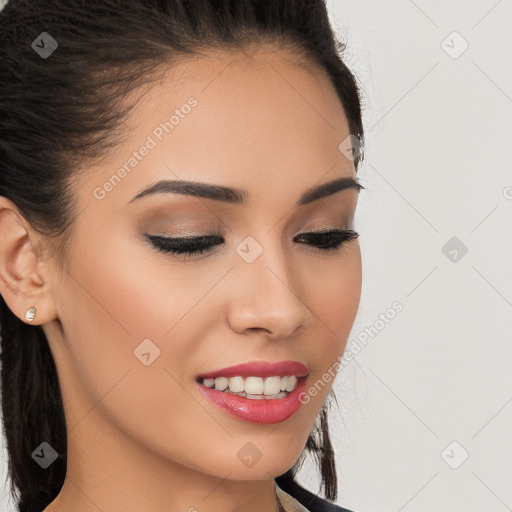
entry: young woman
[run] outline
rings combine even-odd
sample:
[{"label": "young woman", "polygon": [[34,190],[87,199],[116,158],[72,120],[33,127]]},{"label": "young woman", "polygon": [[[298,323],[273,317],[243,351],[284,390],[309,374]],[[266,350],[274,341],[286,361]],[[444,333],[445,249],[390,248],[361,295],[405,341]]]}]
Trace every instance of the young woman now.
[{"label": "young woman", "polygon": [[[333,35],[323,0],[10,0],[0,13],[0,303],[3,420],[12,492],[21,512],[287,511],[345,511],[337,505],[337,478],[326,418],[332,386],[359,304],[361,285],[361,254],[353,222],[361,185],[355,176],[362,158],[363,134],[358,83],[340,58],[344,47]],[[308,452],[318,460],[324,498],[303,488],[294,478]]]}]

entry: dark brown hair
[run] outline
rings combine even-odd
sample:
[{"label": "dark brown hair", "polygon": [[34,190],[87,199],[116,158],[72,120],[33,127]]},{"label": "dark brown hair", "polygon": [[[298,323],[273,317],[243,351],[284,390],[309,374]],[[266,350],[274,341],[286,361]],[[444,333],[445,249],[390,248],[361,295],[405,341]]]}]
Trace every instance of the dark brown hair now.
[{"label": "dark brown hair", "polygon": [[[64,269],[66,264],[66,245],[78,214],[72,193],[79,167],[105,156],[120,140],[122,121],[130,107],[120,102],[141,85],[154,79],[158,69],[164,69],[181,59],[204,50],[223,50],[237,52],[262,45],[285,49],[314,64],[326,73],[334,86],[348,121],[350,133],[358,138],[360,151],[354,161],[356,172],[362,158],[363,136],[360,93],[356,79],[341,59],[346,46],[337,39],[330,25],[325,0],[10,0],[0,13],[0,194],[13,201],[33,228],[53,241],[49,248]],[[19,512],[38,512],[54,500],[64,483],[67,457],[66,423],[58,377],[50,348],[41,326],[26,324],[12,313],[2,297],[0,301],[2,413],[8,456],[8,473],[13,498],[19,501]],[[301,456],[291,469],[275,479],[284,489],[292,489],[296,482],[294,478],[308,452],[318,460],[325,497],[334,501],[337,496],[337,476],[328,428],[327,399],[318,416]],[[48,442],[58,453],[58,458],[45,470],[32,459],[32,452],[43,441]],[[47,58],[42,58],[31,45],[42,32],[48,32],[59,47]],[[334,397],[331,389],[327,398]]]}]

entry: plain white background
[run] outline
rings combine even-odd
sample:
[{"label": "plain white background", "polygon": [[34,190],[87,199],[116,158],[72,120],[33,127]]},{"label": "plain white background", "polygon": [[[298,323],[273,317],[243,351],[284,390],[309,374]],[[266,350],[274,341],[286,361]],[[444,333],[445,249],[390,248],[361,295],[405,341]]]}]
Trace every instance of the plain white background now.
[{"label": "plain white background", "polygon": [[[329,1],[333,23],[348,46],[346,62],[361,80],[365,97],[366,160],[359,174],[368,190],[361,192],[357,221],[363,257],[363,288],[361,306],[351,339],[373,326],[395,301],[402,303],[404,310],[377,332],[336,379],[339,408],[336,443],[340,481],[341,504],[358,512],[423,512],[427,511],[502,512],[512,509],[512,380],[510,371],[512,360],[512,85],[512,4],[511,0],[436,1],[428,0],[346,1]],[[316,481],[305,476],[312,489]]]},{"label": "plain white background", "polygon": [[[365,161],[359,173],[363,186],[354,228],[359,232],[363,261],[363,286],[360,310],[346,348],[355,354],[352,361],[341,369],[334,384],[340,409],[332,408],[331,435],[336,450],[340,497],[339,504],[357,512],[504,512],[512,509],[512,383],[510,368],[512,360],[512,85],[512,0],[329,0],[328,4],[335,32],[348,44],[344,60],[360,81],[364,98]],[[303,485],[316,492],[318,473],[310,461],[299,474]],[[14,510],[4,489],[0,510]],[[396,302],[404,308],[391,319],[390,308]],[[7,466],[4,461],[0,476],[3,483]]]}]

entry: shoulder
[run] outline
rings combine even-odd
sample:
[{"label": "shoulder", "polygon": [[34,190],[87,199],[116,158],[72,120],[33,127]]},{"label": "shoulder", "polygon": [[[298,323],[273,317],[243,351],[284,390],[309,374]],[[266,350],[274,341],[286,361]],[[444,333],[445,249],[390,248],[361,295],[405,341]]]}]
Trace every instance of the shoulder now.
[{"label": "shoulder", "polygon": [[312,493],[295,482],[282,481],[276,482],[276,485],[278,485],[280,489],[296,500],[310,512],[355,512],[334,504]]}]

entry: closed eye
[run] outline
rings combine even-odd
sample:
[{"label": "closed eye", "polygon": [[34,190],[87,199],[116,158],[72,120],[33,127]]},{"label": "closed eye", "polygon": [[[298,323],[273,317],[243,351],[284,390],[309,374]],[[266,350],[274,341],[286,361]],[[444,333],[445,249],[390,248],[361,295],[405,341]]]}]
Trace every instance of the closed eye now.
[{"label": "closed eye", "polygon": [[[153,247],[162,252],[180,255],[188,255],[199,254],[212,251],[215,246],[225,242],[222,236],[215,234],[190,238],[178,237],[169,237],[158,235],[153,235],[145,234],[145,237]],[[339,251],[343,244],[357,238],[360,235],[355,231],[351,229],[334,230],[318,232],[302,233],[296,236],[294,240],[312,245],[321,251]]]}]

